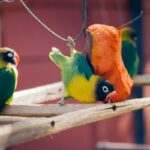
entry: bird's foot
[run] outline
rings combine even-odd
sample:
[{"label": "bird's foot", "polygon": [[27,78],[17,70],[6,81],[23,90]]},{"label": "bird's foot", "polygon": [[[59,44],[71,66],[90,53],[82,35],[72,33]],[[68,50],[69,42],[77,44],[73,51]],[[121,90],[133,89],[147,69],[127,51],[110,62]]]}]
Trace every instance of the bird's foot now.
[{"label": "bird's foot", "polygon": [[104,102],[104,103],[108,103],[112,105],[112,109],[115,111],[117,107],[115,107],[117,106],[113,103],[117,101],[118,97],[117,93],[115,92],[117,91],[114,91],[112,92],[107,96],[105,101]]},{"label": "bird's foot", "polygon": [[113,102],[111,98],[112,97],[107,97],[106,102],[104,103],[108,103],[112,105],[112,110],[115,111],[116,111],[117,107]]},{"label": "bird's foot", "polygon": [[61,106],[65,105],[65,103],[64,98],[60,98],[62,99],[58,101],[58,104]]}]

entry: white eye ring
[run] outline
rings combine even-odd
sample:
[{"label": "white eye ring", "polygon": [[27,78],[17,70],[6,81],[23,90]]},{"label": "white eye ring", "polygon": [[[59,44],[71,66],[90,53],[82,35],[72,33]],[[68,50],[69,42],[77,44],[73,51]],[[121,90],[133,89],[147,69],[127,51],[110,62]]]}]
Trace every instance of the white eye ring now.
[{"label": "white eye ring", "polygon": [[7,55],[10,59],[11,57],[12,59],[13,55],[12,53],[8,53]]},{"label": "white eye ring", "polygon": [[107,86],[103,86],[102,89],[104,93],[108,93],[109,90]]}]

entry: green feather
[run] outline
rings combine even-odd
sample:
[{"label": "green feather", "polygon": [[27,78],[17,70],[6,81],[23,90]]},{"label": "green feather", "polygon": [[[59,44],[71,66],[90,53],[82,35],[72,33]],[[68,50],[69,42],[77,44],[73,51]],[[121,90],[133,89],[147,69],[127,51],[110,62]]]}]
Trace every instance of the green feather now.
[{"label": "green feather", "polygon": [[136,36],[136,34],[134,30],[130,28],[126,27],[128,28],[124,28],[122,31],[122,56],[124,63],[125,66],[128,72],[132,79],[135,75],[136,75],[138,71],[139,59],[137,52],[137,49],[136,44],[134,40],[134,39]]},{"label": "green feather", "polygon": [[[86,59],[86,58],[82,53],[77,51],[74,48],[71,52],[71,57],[65,56],[56,48],[52,48],[52,52],[50,52],[49,56],[54,63],[59,67],[61,68],[61,74],[62,80],[64,84],[65,88],[65,92],[64,97],[65,99],[71,97],[67,90],[66,90],[70,83],[74,77],[80,75],[84,77],[85,78],[89,79],[93,74],[92,70]],[[76,83],[79,84],[81,83]]]},{"label": "green feather", "polygon": [[1,108],[6,104],[7,104],[12,101],[13,95],[15,89],[16,83],[16,77],[15,72],[12,68],[2,67],[4,68],[0,68],[0,108]]},{"label": "green feather", "polygon": [[[64,56],[58,49],[54,48],[52,50],[54,51],[50,52],[50,55],[49,55],[52,61],[58,66],[62,69],[62,80],[63,80],[65,85],[67,86],[67,85],[74,76],[76,75],[83,74],[81,75],[88,79],[92,76],[93,72],[91,68],[86,59],[86,55],[85,57],[81,52],[79,52],[74,49],[71,54],[71,57]],[[68,73],[69,71],[69,75]]]}]

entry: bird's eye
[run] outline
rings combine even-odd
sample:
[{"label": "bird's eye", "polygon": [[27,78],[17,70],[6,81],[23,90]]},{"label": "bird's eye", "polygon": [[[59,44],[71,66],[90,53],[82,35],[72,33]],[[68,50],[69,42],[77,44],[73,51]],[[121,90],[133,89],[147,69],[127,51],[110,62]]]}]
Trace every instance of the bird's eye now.
[{"label": "bird's eye", "polygon": [[11,52],[7,53],[7,55],[10,59],[11,58],[13,57],[13,53],[9,53]]},{"label": "bird's eye", "polygon": [[137,41],[138,37],[136,33],[132,33],[131,36],[131,38],[135,41]]},{"label": "bird's eye", "polygon": [[108,87],[107,86],[103,86],[102,89],[102,90],[104,93],[108,93],[109,91]]}]

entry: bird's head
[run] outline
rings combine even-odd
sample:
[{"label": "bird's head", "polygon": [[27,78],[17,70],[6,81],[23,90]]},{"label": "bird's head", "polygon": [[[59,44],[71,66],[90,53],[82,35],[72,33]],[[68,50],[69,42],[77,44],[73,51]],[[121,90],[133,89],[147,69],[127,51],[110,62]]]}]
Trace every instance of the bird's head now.
[{"label": "bird's head", "polygon": [[136,41],[137,39],[137,34],[133,29],[129,27],[126,27],[121,29],[122,35],[122,39],[125,40],[129,40]]},{"label": "bird's head", "polygon": [[96,98],[97,101],[101,101],[105,103],[115,102],[117,99],[117,94],[113,86],[109,81],[103,79],[99,79],[97,83],[95,92]]},{"label": "bird's head", "polygon": [[16,51],[10,48],[4,47],[5,48],[0,48],[0,61],[4,64],[9,64],[9,63],[16,66],[18,65],[20,60],[19,56],[16,52]]}]

